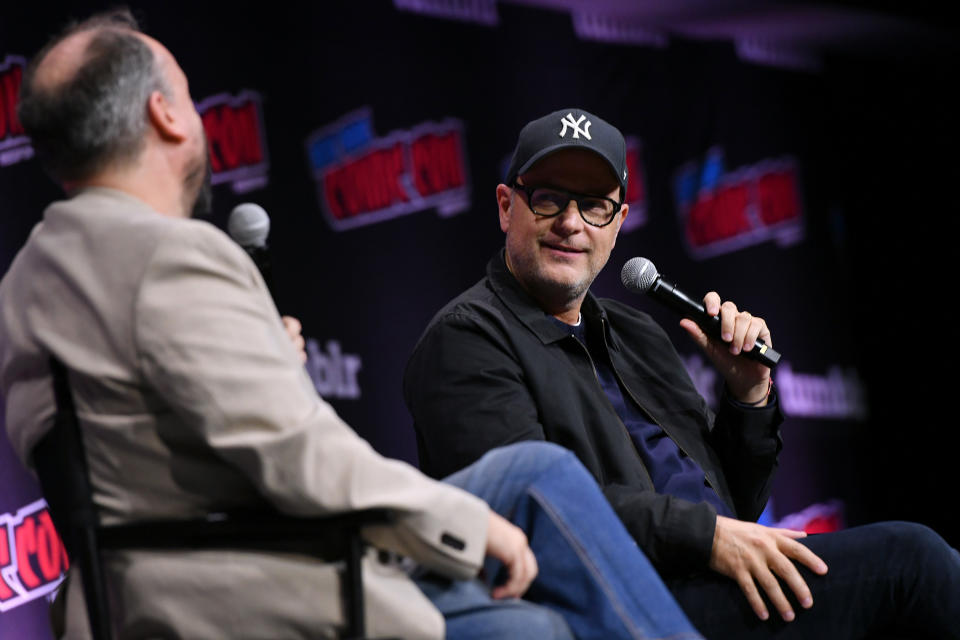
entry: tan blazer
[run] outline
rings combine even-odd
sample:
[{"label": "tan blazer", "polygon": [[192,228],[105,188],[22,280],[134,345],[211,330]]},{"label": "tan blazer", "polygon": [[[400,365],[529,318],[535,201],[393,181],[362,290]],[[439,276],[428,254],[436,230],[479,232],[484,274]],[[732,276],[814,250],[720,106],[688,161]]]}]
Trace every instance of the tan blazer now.
[{"label": "tan blazer", "polygon": [[[147,518],[196,516],[212,511],[269,504],[288,514],[314,514],[381,506],[398,510],[399,524],[368,531],[367,538],[379,548],[396,551],[453,578],[469,578],[477,572],[484,554],[488,509],[481,499],[428,479],[404,462],[383,458],[351,430],[316,393],[288,337],[258,271],[245,253],[222,232],[206,222],[165,217],[125,193],[96,187],[50,206],[0,284],[0,387],[6,402],[6,426],[14,449],[25,463],[35,443],[51,424],[54,407],[48,359],[52,353],[69,368],[96,500],[104,524]],[[221,552],[159,553],[120,553],[109,561],[110,593],[119,636],[205,638],[325,638],[342,618],[334,569],[303,556]],[[443,638],[443,618],[398,568],[368,562],[367,583],[369,633],[416,638]],[[78,580],[73,579],[67,602],[70,637],[85,637]]]}]

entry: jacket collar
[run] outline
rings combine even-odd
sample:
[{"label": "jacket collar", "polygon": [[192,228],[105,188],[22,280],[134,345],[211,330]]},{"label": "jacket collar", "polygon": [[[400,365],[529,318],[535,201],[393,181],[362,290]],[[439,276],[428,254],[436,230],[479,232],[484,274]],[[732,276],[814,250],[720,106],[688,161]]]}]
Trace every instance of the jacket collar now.
[{"label": "jacket collar", "polygon": [[[540,339],[543,344],[550,344],[569,337],[569,332],[556,325],[537,303],[521,286],[505,264],[505,249],[501,249],[487,264],[487,275],[493,291],[518,319],[523,324]],[[602,320],[607,333],[608,343],[615,349],[617,348],[610,335],[606,312],[592,293],[588,291],[581,309],[584,321],[590,324]]]}]

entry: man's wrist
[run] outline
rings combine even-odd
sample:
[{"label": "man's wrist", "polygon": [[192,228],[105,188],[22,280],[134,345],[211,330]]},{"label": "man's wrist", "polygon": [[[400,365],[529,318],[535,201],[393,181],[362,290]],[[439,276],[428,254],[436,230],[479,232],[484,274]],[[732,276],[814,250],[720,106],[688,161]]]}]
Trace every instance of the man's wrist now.
[{"label": "man's wrist", "polygon": [[725,394],[732,403],[738,406],[753,408],[761,408],[767,406],[773,394],[773,379],[771,377],[767,379],[767,386],[765,391],[759,399],[751,400],[748,395],[745,399],[741,399],[733,395],[733,394],[725,384]]}]

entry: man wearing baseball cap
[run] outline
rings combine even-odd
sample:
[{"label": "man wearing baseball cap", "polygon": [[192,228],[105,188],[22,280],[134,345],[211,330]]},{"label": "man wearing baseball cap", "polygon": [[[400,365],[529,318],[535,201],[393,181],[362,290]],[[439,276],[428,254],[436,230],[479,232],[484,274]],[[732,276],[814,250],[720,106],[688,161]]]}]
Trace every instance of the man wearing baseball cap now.
[{"label": "man wearing baseball cap", "polygon": [[[506,236],[505,248],[488,262],[486,277],[438,311],[422,336],[404,372],[404,395],[415,422],[421,469],[438,478],[467,465],[494,447],[522,440],[549,440],[571,449],[591,472],[632,536],[660,571],[692,622],[710,638],[826,637],[859,639],[865,632],[906,627],[916,636],[959,637],[954,621],[960,605],[960,556],[930,529],[907,523],[883,523],[805,539],[805,533],[755,524],[768,498],[782,442],[778,428],[783,420],[768,367],[737,356],[760,340],[773,345],[767,323],[710,291],[703,300],[709,314],[721,317],[721,340],[710,339],[689,319],[680,322],[725,378],[725,396],[715,414],[698,393],[666,334],[648,315],[616,301],[594,297],[588,289],[608,259],[629,208],[624,200],[629,179],[623,134],[601,118],[578,108],[564,108],[532,121],[522,128],[505,181],[496,188],[500,225]],[[907,583],[925,595],[911,600],[897,595]]]}]

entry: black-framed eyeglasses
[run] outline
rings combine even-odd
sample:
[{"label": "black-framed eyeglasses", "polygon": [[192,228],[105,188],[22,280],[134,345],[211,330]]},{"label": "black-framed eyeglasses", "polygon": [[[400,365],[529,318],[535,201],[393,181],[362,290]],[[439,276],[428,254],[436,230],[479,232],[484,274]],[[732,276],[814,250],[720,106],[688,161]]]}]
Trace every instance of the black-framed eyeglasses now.
[{"label": "black-framed eyeglasses", "polygon": [[623,202],[618,202],[607,197],[582,194],[551,187],[529,186],[515,182],[512,188],[524,192],[527,197],[528,205],[533,213],[542,217],[553,217],[558,215],[567,208],[571,200],[575,200],[581,217],[587,224],[597,227],[604,227],[611,223],[622,207]]}]

